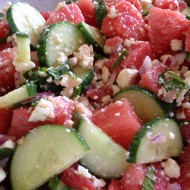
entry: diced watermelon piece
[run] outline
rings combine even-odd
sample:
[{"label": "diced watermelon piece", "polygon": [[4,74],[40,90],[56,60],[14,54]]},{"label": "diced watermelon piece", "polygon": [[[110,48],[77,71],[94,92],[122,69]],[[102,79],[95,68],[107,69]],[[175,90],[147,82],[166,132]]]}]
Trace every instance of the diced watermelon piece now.
[{"label": "diced watermelon piece", "polygon": [[41,15],[43,16],[46,21],[47,21],[50,15],[50,12],[48,11],[40,11]]},{"label": "diced watermelon piece", "polygon": [[108,190],[122,190],[123,188],[122,189],[121,184],[119,180],[117,180],[113,179],[109,185]]},{"label": "diced watermelon piece", "polygon": [[120,49],[118,49],[122,47],[123,39],[117,36],[114,37],[110,38],[108,38],[105,42],[105,46],[109,47],[110,49],[111,47],[111,53],[115,53],[119,51],[117,50],[121,50]]},{"label": "diced watermelon piece", "polygon": [[163,9],[178,10],[179,10],[179,6],[178,1],[174,0],[156,0],[154,4],[155,4],[155,6]]},{"label": "diced watermelon piece", "polygon": [[54,106],[54,113],[55,117],[52,119],[48,119],[45,121],[34,122],[30,122],[28,121],[31,115],[31,112],[30,108],[19,108],[13,111],[13,116],[11,124],[11,127],[9,131],[9,134],[16,137],[18,139],[22,137],[24,135],[30,130],[41,125],[48,124],[54,124],[63,125],[67,125],[69,121],[71,118],[71,114],[73,110],[73,102],[70,100],[66,98],[62,97],[56,97],[51,100]]},{"label": "diced watermelon piece", "polygon": [[144,41],[136,41],[135,43],[130,46],[130,48],[125,47],[127,48],[129,52],[127,56],[125,56],[125,57],[118,68],[116,69],[112,69],[112,66],[115,62],[118,59],[119,55],[113,55],[109,58],[108,63],[105,64],[110,68],[110,70],[116,71],[118,72],[124,68],[126,68],[139,69],[143,63],[144,60],[146,56],[149,56],[151,58],[153,57],[151,49],[149,43]]},{"label": "diced watermelon piece", "polygon": [[178,181],[181,186],[182,190],[189,190],[190,188],[190,176],[189,178],[190,174],[190,164],[183,164],[181,165],[180,166],[180,178],[179,176]]},{"label": "diced watermelon piece", "polygon": [[102,86],[102,87],[90,89],[86,92],[87,97],[91,100],[91,101],[100,103],[102,102],[102,98],[106,96],[113,96],[113,91],[111,87],[109,86]]},{"label": "diced watermelon piece", "polygon": [[156,177],[156,182],[154,186],[154,190],[159,190],[163,189],[161,190],[166,190],[169,184],[169,179],[166,175],[163,169],[160,164],[161,163],[157,163],[153,165],[155,166],[154,167],[156,171],[155,175]]},{"label": "diced watermelon piece", "polygon": [[180,128],[183,140],[190,145],[190,124],[183,124],[185,125],[180,125]]},{"label": "diced watermelon piece", "polygon": [[190,24],[187,30],[185,42],[185,51],[189,52],[190,54]]},{"label": "diced watermelon piece", "polygon": [[79,7],[85,19],[85,22],[90,25],[97,27],[98,25],[95,17],[94,6],[93,1],[91,0],[79,0],[77,1],[76,2],[76,3]]},{"label": "diced watermelon piece", "polygon": [[154,54],[157,56],[163,55],[162,54],[171,48],[170,47],[171,40],[175,39],[179,39],[183,40],[185,36],[184,33],[187,29],[190,21],[187,20],[184,15],[181,14],[177,11],[172,11],[165,9],[161,9],[156,7],[152,7],[150,10],[148,17],[148,35],[150,44]]},{"label": "diced watermelon piece", "polygon": [[182,153],[178,158],[178,159],[181,165],[182,164],[190,164],[190,145],[186,146],[188,147],[185,147]]},{"label": "diced watermelon piece", "polygon": [[124,175],[121,180],[121,184],[123,188],[123,189],[128,190],[126,189],[133,190],[142,190],[142,186],[144,179],[146,175],[146,166],[144,165],[136,164],[132,164]]},{"label": "diced watermelon piece", "polygon": [[0,42],[9,35],[10,31],[10,29],[9,25],[5,22],[0,22]]},{"label": "diced watermelon piece", "polygon": [[61,180],[62,180],[64,184],[70,187],[78,189],[95,190],[96,190],[96,187],[94,185],[92,180],[87,178],[84,176],[78,173],[77,172],[77,165],[75,165],[65,170],[61,176]]},{"label": "diced watermelon piece", "polygon": [[152,91],[157,94],[158,90],[159,90],[160,86],[158,83],[158,79],[159,75],[160,74],[166,70],[167,68],[166,66],[162,64],[157,64],[159,65],[156,65],[143,74],[139,83],[139,85],[148,89]]},{"label": "diced watermelon piece", "polygon": [[179,9],[180,12],[186,8],[187,6],[186,2],[183,0],[176,0],[178,1]]},{"label": "diced watermelon piece", "polygon": [[111,15],[109,10],[113,8],[111,6],[108,10],[108,14],[103,20],[101,31],[104,34],[108,37],[111,37],[118,36],[124,39],[128,39],[133,38],[137,40],[143,40],[146,38],[146,34],[144,26],[145,23],[140,12],[139,12],[135,6],[130,3],[126,1],[121,1],[123,2],[120,2],[115,5],[116,15],[112,17],[112,13]]},{"label": "diced watermelon piece", "polygon": [[[140,2],[139,0],[124,0],[129,2],[136,7],[139,11],[141,11],[141,7]],[[122,0],[105,0],[106,5],[109,7],[113,5],[115,5],[119,2],[124,1]]]},{"label": "diced watermelon piece", "polygon": [[116,142],[123,146],[124,148],[128,149],[131,142],[134,136],[141,126],[141,123],[139,119],[135,113],[133,108],[127,99],[122,99],[122,100],[108,105],[100,110],[95,111],[94,116],[93,114],[92,120],[96,126],[97,125],[100,128],[111,137]]},{"label": "diced watermelon piece", "polygon": [[12,110],[10,109],[0,109],[0,134],[5,134],[8,130],[10,126],[12,117]]},{"label": "diced watermelon piece", "polygon": [[15,87],[15,78],[14,76],[15,72],[15,68],[13,64],[12,63],[14,56],[13,50],[11,49],[6,49],[8,50],[0,51],[0,84],[0,96],[1,96],[14,89]]},{"label": "diced watermelon piece", "polygon": [[47,25],[49,25],[57,22],[66,20],[71,22],[75,24],[77,24],[83,21],[85,21],[85,20],[82,13],[77,4],[73,3],[72,3],[68,5],[67,5],[55,10],[56,11],[51,12],[47,21]]}]

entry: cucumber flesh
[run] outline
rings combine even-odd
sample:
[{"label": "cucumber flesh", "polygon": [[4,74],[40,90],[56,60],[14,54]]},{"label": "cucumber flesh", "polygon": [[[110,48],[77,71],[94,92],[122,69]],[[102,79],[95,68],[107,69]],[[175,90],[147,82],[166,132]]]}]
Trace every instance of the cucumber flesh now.
[{"label": "cucumber flesh", "polygon": [[155,162],[159,161],[180,155],[183,148],[183,143],[179,127],[177,123],[172,119],[164,118],[157,118],[147,123],[138,131],[133,140],[130,146],[129,153],[130,151],[128,161],[132,163],[138,163],[138,164]]},{"label": "cucumber flesh", "polygon": [[82,80],[82,82],[79,86],[79,87],[74,89],[72,96],[73,98],[79,95],[80,95],[84,94],[92,82],[92,81],[94,77],[94,73],[92,69],[84,69],[83,67],[79,66],[74,66],[72,70],[75,75]]},{"label": "cucumber flesh", "polygon": [[90,149],[82,137],[77,134],[75,130],[63,126],[53,125],[45,125],[34,129],[25,136],[22,144],[18,144],[12,158],[11,164],[11,168],[10,173],[12,186],[14,190],[24,190],[35,189],[41,186],[51,178],[56,175],[60,173],[67,168],[77,161]]},{"label": "cucumber flesh", "polygon": [[67,21],[62,21],[64,22],[59,22],[51,25],[44,29],[41,34],[40,37],[37,49],[38,56],[40,65],[43,66],[49,67],[58,65],[57,59],[59,55],[60,52],[64,53],[67,56],[71,55],[76,51],[77,51],[79,47],[85,43],[83,36],[77,26]]},{"label": "cucumber flesh", "polygon": [[92,123],[88,118],[84,117],[82,117],[79,121],[78,131],[83,137],[87,142],[90,147],[90,151],[80,159],[81,163],[93,173],[98,176],[105,178],[113,178],[121,176],[128,168],[130,164],[126,161],[127,157],[127,151],[119,145],[112,141],[110,137],[109,137],[99,128]]},{"label": "cucumber flesh", "polygon": [[84,22],[82,22],[78,24],[78,26],[86,41],[93,46],[95,52],[102,54],[103,54],[103,48],[105,41],[103,36],[98,28],[94,27],[89,25]]},{"label": "cucumber flesh", "polygon": [[127,98],[128,100],[134,107],[135,112],[143,121],[145,123],[149,121],[158,117],[167,117],[166,111],[164,109],[162,105],[160,100],[157,97],[157,96],[148,90],[144,88],[137,86],[131,86],[122,89],[118,92],[116,94],[114,98],[114,100],[118,100],[122,98]]},{"label": "cucumber flesh", "polygon": [[35,48],[38,42],[41,30],[45,27],[46,23],[46,22],[42,15],[34,8],[28,4],[26,3],[20,2],[16,2],[8,9],[7,14],[7,20],[9,24],[10,28],[13,33],[17,32],[26,33],[30,36],[31,42],[31,43]]},{"label": "cucumber flesh", "polygon": [[5,95],[0,97],[0,108],[7,108],[11,107],[20,102],[26,99],[36,95],[37,93],[37,88],[35,84],[26,84],[28,85],[24,85],[21,87],[12,91]]}]

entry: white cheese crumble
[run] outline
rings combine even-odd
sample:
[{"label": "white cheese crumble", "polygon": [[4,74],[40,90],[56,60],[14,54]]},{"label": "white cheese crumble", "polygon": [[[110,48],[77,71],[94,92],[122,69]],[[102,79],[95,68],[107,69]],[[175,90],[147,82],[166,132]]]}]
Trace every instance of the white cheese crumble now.
[{"label": "white cheese crumble", "polygon": [[52,103],[51,101],[50,103],[50,101],[43,98],[39,100],[39,102],[35,108],[32,112],[32,113],[28,121],[31,122],[45,121],[46,120],[49,118],[53,118],[55,117],[54,114],[54,107]]},{"label": "white cheese crumble", "polygon": [[102,69],[102,80],[104,84],[107,84],[110,76],[111,74],[108,68],[104,66]]},{"label": "white cheese crumble", "polygon": [[131,39],[126,39],[124,40],[124,44],[126,47],[130,47],[135,41],[135,39],[133,38],[129,38]]},{"label": "white cheese crumble", "polygon": [[20,62],[16,59],[18,58],[14,59],[13,64],[15,67],[16,71],[21,72],[19,73],[23,73],[30,70],[35,67],[35,64],[32,62]]},{"label": "white cheese crumble", "polygon": [[107,15],[109,18],[113,18],[117,17],[117,9],[116,11],[115,6],[111,6],[109,14]]},{"label": "white cheese crumble", "polygon": [[170,46],[173,51],[182,51],[183,47],[182,41],[177,39],[173,39],[175,40],[171,40]]},{"label": "white cheese crumble", "polygon": [[105,54],[109,54],[108,55],[112,53],[112,47],[107,45],[104,45],[104,46],[103,50]]},{"label": "white cheese crumble", "polygon": [[175,160],[174,160],[170,158],[165,162],[161,162],[161,165],[164,169],[165,174],[170,178],[178,178],[180,175],[180,167]]},{"label": "white cheese crumble", "polygon": [[60,85],[65,87],[72,88],[73,88],[80,84],[82,81],[80,78],[73,78],[72,76],[65,74],[62,76],[61,82],[60,80]]},{"label": "white cheese crumble", "polygon": [[92,68],[93,66],[94,56],[93,51],[93,47],[91,46],[89,46],[85,44],[81,46],[80,46],[78,50],[78,52],[74,52],[74,57],[76,57],[78,61],[78,64],[85,68]]},{"label": "white cheese crumble", "polygon": [[58,3],[56,8],[57,10],[65,6],[66,6],[66,5],[65,1],[60,2]]},{"label": "white cheese crumble", "polygon": [[105,59],[100,59],[95,62],[94,67],[98,69],[102,69],[105,63],[108,59],[104,58]]},{"label": "white cheese crumble", "polygon": [[5,141],[2,145],[1,147],[12,149],[14,149],[15,145],[15,143],[11,140],[7,140],[9,141]]},{"label": "white cheese crumble", "polygon": [[59,52],[58,55],[57,59],[57,63],[60,65],[65,63],[68,59],[68,58],[63,52]]},{"label": "white cheese crumble", "polygon": [[6,178],[6,174],[4,170],[0,167],[0,182],[1,182]]},{"label": "white cheese crumble", "polygon": [[126,68],[122,70],[119,74],[116,80],[117,84],[122,88],[129,86],[133,84],[134,84],[135,81],[138,75],[138,70],[136,69],[132,69]]}]

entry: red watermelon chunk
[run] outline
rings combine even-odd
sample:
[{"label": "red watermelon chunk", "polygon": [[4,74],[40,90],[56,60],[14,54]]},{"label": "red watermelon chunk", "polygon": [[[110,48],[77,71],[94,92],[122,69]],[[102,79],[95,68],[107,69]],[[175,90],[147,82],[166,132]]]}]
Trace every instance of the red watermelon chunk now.
[{"label": "red watermelon chunk", "polygon": [[157,56],[161,55],[165,52],[170,49],[170,46],[171,40],[176,39],[184,39],[184,33],[186,32],[188,25],[190,21],[187,20],[184,15],[181,14],[177,11],[172,11],[165,9],[161,9],[156,7],[152,7],[150,10],[148,17],[148,36],[150,44],[154,54]]},{"label": "red watermelon chunk", "polygon": [[185,51],[190,52],[190,24],[187,30],[185,42]]},{"label": "red watermelon chunk", "polygon": [[155,6],[163,9],[178,10],[179,10],[179,6],[178,1],[174,0],[156,0],[155,2]]},{"label": "red watermelon chunk", "polygon": [[[128,49],[126,46],[126,48],[129,52],[128,54],[123,60],[120,65],[117,69],[113,69],[113,71],[117,71],[118,72],[122,70],[124,68],[126,68],[139,69],[143,63],[144,60],[146,56],[153,57],[152,52],[150,47],[149,42],[141,41],[135,41]],[[119,56],[118,54],[116,55],[112,55],[108,61],[108,63],[107,64],[110,69],[112,69],[112,66],[118,58]]]},{"label": "red watermelon chunk", "polygon": [[158,79],[159,75],[160,74],[166,70],[168,68],[163,64],[159,64],[153,67],[143,74],[139,83],[139,85],[148,89],[152,91],[157,94],[158,90],[159,90],[160,86],[158,83]]},{"label": "red watermelon chunk", "polygon": [[140,12],[139,12],[135,6],[130,3],[126,1],[123,1],[116,4],[115,7],[116,12],[114,17],[110,12],[113,7],[109,8],[107,16],[104,19],[102,25],[101,32],[107,36],[107,37],[111,37],[118,36],[125,39],[126,38],[128,39],[133,38],[137,40],[144,40],[146,36],[144,26],[145,23]]},{"label": "red watermelon chunk", "polygon": [[83,21],[85,21],[85,20],[81,11],[77,5],[78,4],[72,3],[68,5],[67,5],[55,10],[56,11],[51,12],[47,21],[47,25],[49,25],[57,22],[66,20],[71,22],[75,24],[77,24]]},{"label": "red watermelon chunk", "polygon": [[56,97],[51,100],[54,106],[54,113],[55,117],[51,119],[46,119],[48,120],[42,121],[32,122],[28,121],[31,115],[32,111],[30,108],[19,108],[14,110],[11,124],[11,127],[9,131],[9,134],[16,137],[18,139],[22,137],[24,135],[30,130],[41,125],[50,124],[67,125],[69,121],[71,118],[71,114],[73,110],[73,102],[70,100],[66,98],[62,97]]},{"label": "red watermelon chunk", "polygon": [[108,105],[100,110],[95,111],[94,116],[93,114],[92,120],[96,126],[97,125],[100,128],[111,137],[116,142],[123,146],[124,148],[128,149],[131,142],[134,136],[141,126],[141,123],[139,119],[135,113],[133,108],[127,99],[122,99],[122,100]]},{"label": "red watermelon chunk", "polygon": [[[126,0],[126,1],[131,3],[133,5],[140,11],[141,11],[141,7],[140,2],[139,0]],[[118,3],[119,2],[124,1],[122,0],[105,0],[106,5],[109,7]]]},{"label": "red watermelon chunk", "polygon": [[121,184],[123,188],[123,189],[128,190],[126,189],[135,190],[142,190],[142,186],[144,179],[146,175],[146,166],[144,165],[136,164],[132,164],[129,168],[127,172],[126,172],[121,180]]},{"label": "red watermelon chunk", "polygon": [[88,24],[96,27],[97,26],[97,22],[95,16],[94,8],[94,4],[93,4],[92,0],[79,0],[77,1],[76,2],[76,3],[79,7],[85,19],[85,22]]}]

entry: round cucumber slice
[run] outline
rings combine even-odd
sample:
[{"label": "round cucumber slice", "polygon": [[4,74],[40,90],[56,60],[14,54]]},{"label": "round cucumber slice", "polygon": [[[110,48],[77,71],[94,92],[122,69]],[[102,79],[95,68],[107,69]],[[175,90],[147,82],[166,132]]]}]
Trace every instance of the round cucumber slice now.
[{"label": "round cucumber slice", "polygon": [[183,148],[183,143],[179,127],[177,123],[172,119],[164,118],[157,118],[147,123],[138,131],[133,140],[130,146],[129,152],[129,156],[128,161],[132,163],[140,163],[138,164],[147,163],[161,161],[164,159],[166,159],[180,155]]},{"label": "round cucumber slice", "polygon": [[143,121],[145,123],[149,121],[158,117],[162,118],[163,117],[167,117],[167,115],[163,107],[162,106],[161,102],[157,97],[155,94],[148,90],[139,86],[131,86],[122,89],[115,95],[114,100],[118,100],[122,98],[127,98],[130,103],[134,106],[134,109],[136,113]]},{"label": "round cucumber slice", "polygon": [[10,173],[12,186],[14,190],[29,190],[38,188],[52,177],[60,173],[67,168],[77,161],[87,152],[89,148],[85,141],[72,129],[57,125],[45,125],[37,128],[28,133],[24,138],[22,144],[18,144],[12,158],[11,167]]},{"label": "round cucumber slice", "polygon": [[93,124],[90,120],[85,117],[81,117],[83,118],[80,118],[78,130],[79,132],[87,142],[90,147],[90,151],[80,159],[81,163],[82,164],[86,167],[93,173],[104,178],[115,178],[120,176],[128,169],[129,165],[130,164],[126,161],[127,159],[127,151],[122,147],[118,144],[116,143],[109,137],[99,128]]},{"label": "round cucumber slice", "polygon": [[43,27],[45,27],[46,23],[46,22],[42,15],[33,7],[26,3],[20,2],[16,2],[8,9],[7,14],[7,20],[10,26],[12,33],[19,32],[23,33],[27,33],[30,37],[31,43],[35,48],[39,39],[40,33]]},{"label": "round cucumber slice", "polygon": [[62,21],[64,22],[59,22],[51,25],[44,29],[41,34],[40,37],[37,49],[38,56],[40,65],[49,67],[58,65],[57,60],[58,57],[60,52],[64,53],[67,56],[71,55],[76,51],[77,51],[80,46],[85,43],[85,41],[82,34],[77,26],[67,21]]}]

